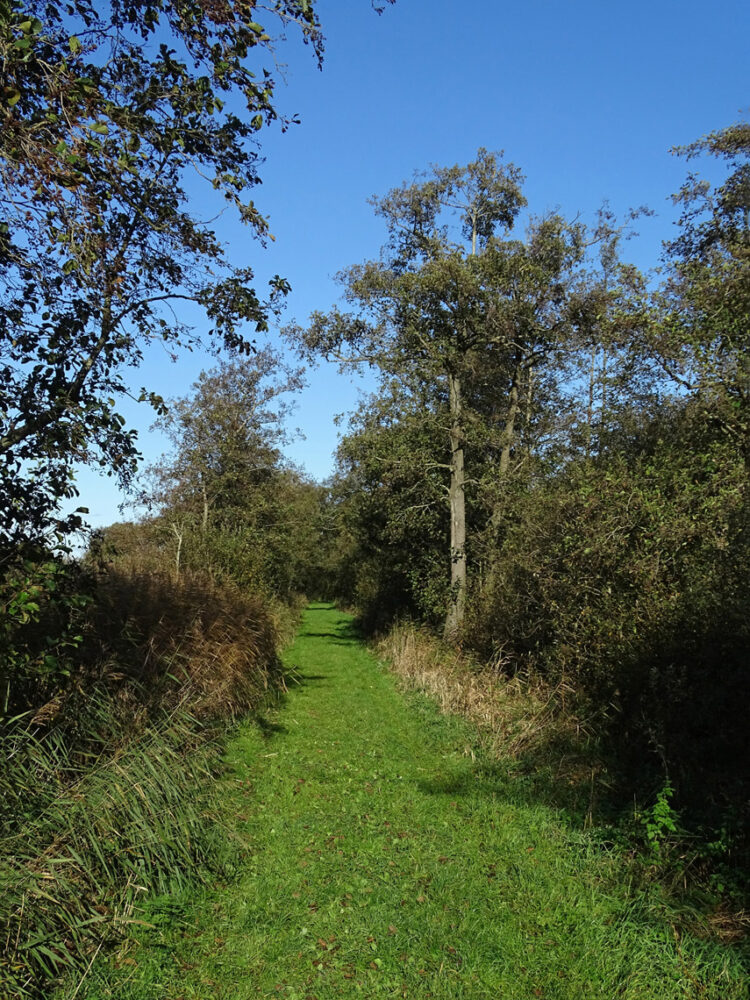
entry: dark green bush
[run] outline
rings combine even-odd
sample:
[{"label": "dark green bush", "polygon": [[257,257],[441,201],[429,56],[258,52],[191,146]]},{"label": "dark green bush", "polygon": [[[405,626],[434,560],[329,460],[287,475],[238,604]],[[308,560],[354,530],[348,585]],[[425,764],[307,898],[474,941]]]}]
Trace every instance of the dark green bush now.
[{"label": "dark green bush", "polygon": [[676,803],[703,818],[742,799],[747,778],[746,735],[747,648],[750,637],[750,591],[745,570],[750,560],[750,528],[746,469],[733,444],[694,419],[688,408],[644,426],[636,439],[594,461],[578,461],[528,493],[506,524],[500,549],[483,588],[475,595],[466,628],[466,641],[487,656],[505,653],[504,662],[538,672],[552,682],[565,680],[583,696],[610,733],[623,771],[639,782],[652,773],[655,785],[667,775],[676,789]]}]

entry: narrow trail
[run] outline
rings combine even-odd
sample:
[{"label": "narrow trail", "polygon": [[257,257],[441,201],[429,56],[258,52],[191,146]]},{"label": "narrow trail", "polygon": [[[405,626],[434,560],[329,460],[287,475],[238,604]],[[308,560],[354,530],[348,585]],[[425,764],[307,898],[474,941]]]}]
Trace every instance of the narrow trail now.
[{"label": "narrow trail", "polygon": [[257,726],[247,727],[231,746],[230,801],[248,851],[241,878],[203,904],[203,913],[184,922],[180,934],[143,950],[120,990],[87,995],[168,1000],[247,1000],[255,996],[323,1000],[354,997],[486,998],[490,1000],[595,1000],[744,996],[736,971],[717,980],[715,954],[710,976],[703,973],[713,946],[694,938],[678,940],[652,898],[623,884],[624,865],[588,836],[567,826],[556,811],[515,794],[511,778],[471,755],[472,733],[462,722],[440,716],[426,700],[402,697],[388,673],[357,640],[348,617],[327,605],[312,605],[286,658],[301,674],[284,705]]}]

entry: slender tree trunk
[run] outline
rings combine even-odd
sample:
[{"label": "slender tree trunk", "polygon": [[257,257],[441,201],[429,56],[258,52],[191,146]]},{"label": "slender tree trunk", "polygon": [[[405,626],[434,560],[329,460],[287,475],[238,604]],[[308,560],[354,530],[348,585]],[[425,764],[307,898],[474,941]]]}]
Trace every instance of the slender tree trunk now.
[{"label": "slender tree trunk", "polygon": [[527,370],[526,381],[524,427],[524,431],[526,442],[526,453],[527,459],[530,459],[532,454],[531,423],[533,406],[534,372],[533,366],[529,366]]},{"label": "slender tree trunk", "polygon": [[607,409],[608,403],[607,392],[608,388],[607,384],[608,372],[608,353],[606,347],[603,348],[601,371],[601,399],[600,422],[600,442],[605,432],[607,425]]},{"label": "slender tree trunk", "polygon": [[209,515],[209,508],[208,497],[205,482],[201,479],[202,505],[202,531],[204,535],[207,532]]},{"label": "slender tree trunk", "polygon": [[178,528],[176,524],[172,523],[171,527],[176,539],[175,564],[175,575],[176,579],[179,579],[181,567],[181,555],[184,533],[182,528]]},{"label": "slender tree trunk", "polygon": [[463,441],[461,381],[456,375],[449,374],[450,444],[451,449],[449,494],[450,508],[451,595],[445,623],[444,636],[450,640],[455,637],[463,622],[464,616],[467,579],[465,489],[465,475]]},{"label": "slender tree trunk", "polygon": [[[520,408],[519,385],[522,374],[522,363],[517,359],[508,400],[508,409],[501,439],[501,450],[498,471],[498,480],[501,484],[507,476],[509,469],[512,450],[516,434],[516,424],[518,420]],[[499,498],[493,509],[491,521],[494,530],[499,527],[502,517],[502,509]]]},{"label": "slender tree trunk", "polygon": [[508,400],[508,412],[503,432],[499,468],[500,478],[505,479],[509,470],[512,447],[515,439],[516,423],[520,407],[519,402],[519,381],[521,372],[520,365],[516,368]]},{"label": "slender tree trunk", "polygon": [[589,381],[586,432],[585,443],[585,458],[589,458],[591,453],[593,432],[594,408],[596,376],[596,363],[598,351],[596,343],[592,346],[589,373]]}]

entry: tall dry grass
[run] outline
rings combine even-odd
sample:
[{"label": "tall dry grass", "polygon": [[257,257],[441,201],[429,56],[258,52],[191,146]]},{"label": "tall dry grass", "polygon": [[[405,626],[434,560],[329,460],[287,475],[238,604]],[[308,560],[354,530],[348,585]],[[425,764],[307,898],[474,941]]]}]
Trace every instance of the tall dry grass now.
[{"label": "tall dry grass", "polygon": [[165,893],[216,869],[226,855],[226,839],[217,825],[217,804],[212,790],[222,739],[231,720],[254,709],[283,682],[277,651],[282,622],[267,602],[194,574],[175,580],[165,573],[110,568],[98,581],[86,618],[74,672],[56,693],[0,727],[0,999],[45,996],[56,978],[77,969],[82,976],[96,952],[139,920],[139,900],[149,892]]},{"label": "tall dry grass", "polygon": [[[192,713],[201,718],[231,718],[254,707],[267,691],[280,681],[281,669],[277,654],[281,624],[276,610],[262,597],[243,594],[231,583],[218,584],[208,576],[185,572],[177,579],[165,572],[125,572],[117,568],[109,570],[99,583],[96,602],[92,614],[91,641],[84,653],[95,672],[121,683],[136,681],[148,705],[160,707],[188,704]],[[138,652],[123,669],[124,655],[135,648]],[[116,678],[108,667],[114,663]]]},{"label": "tall dry grass", "polygon": [[443,712],[459,715],[469,720],[477,727],[483,752],[492,760],[507,762],[516,775],[526,775],[534,781],[537,795],[579,816],[585,828],[598,820],[610,793],[611,779],[608,761],[589,723],[578,713],[573,691],[562,681],[552,687],[536,675],[527,676],[509,673],[502,662],[484,664],[445,644],[425,628],[412,623],[397,625],[377,642],[377,652],[388,663],[404,689],[420,692],[435,700]]},{"label": "tall dry grass", "polygon": [[423,627],[410,623],[396,626],[376,643],[378,654],[389,663],[404,688],[426,694],[436,700],[443,712],[458,714],[470,720],[478,727],[496,755],[501,757],[518,758],[544,748],[552,738],[558,739],[564,733],[581,738],[584,734],[580,720],[565,709],[565,688],[560,685],[552,688],[537,680],[533,682],[518,675],[510,676],[503,671],[502,664],[481,664],[466,654],[447,646]]}]

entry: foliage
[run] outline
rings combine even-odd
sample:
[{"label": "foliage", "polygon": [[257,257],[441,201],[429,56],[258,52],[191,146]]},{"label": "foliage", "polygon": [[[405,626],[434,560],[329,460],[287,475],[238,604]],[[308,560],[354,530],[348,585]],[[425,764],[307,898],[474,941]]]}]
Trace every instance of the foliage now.
[{"label": "foliage", "polygon": [[[262,330],[289,284],[277,276],[265,301],[253,290],[251,269],[233,267],[211,225],[194,214],[196,182],[208,191],[208,215],[231,206],[261,242],[269,236],[268,224],[248,195],[259,182],[258,135],[277,118],[274,74],[262,64],[273,61],[273,24],[297,26],[321,58],[322,42],[313,5],[307,0],[282,0],[274,5],[266,27],[255,21],[257,6],[222,0],[209,4],[187,0],[59,4],[30,0],[0,4],[0,55],[5,70],[0,108],[0,279],[4,287],[0,315],[0,479],[4,501],[0,510],[0,541],[6,549],[29,539],[61,539],[81,522],[80,513],[60,519],[59,501],[76,495],[70,472],[77,461],[94,461],[126,482],[132,477],[137,454],[134,436],[117,412],[117,398],[126,390],[125,369],[138,364],[148,343],[161,340],[172,351],[193,336],[177,310],[182,301],[196,302],[209,318],[211,340],[247,351],[246,322]],[[161,402],[145,387],[140,395],[160,408]]]},{"label": "foliage", "polygon": [[[421,406],[432,407],[436,424],[442,425],[442,440],[426,470],[440,466],[446,473],[450,531],[444,547],[444,565],[450,576],[445,630],[453,636],[461,625],[467,585],[466,449],[471,437],[483,436],[485,451],[497,454],[502,474],[506,472],[521,423],[522,399],[529,416],[533,405],[533,370],[562,347],[585,314],[574,279],[583,256],[583,228],[556,215],[530,221],[525,240],[510,237],[524,202],[519,168],[501,162],[501,156],[480,148],[476,159],[464,167],[436,168],[373,202],[387,226],[388,240],[378,259],[348,269],[339,276],[351,312],[314,313],[308,327],[289,331],[307,353],[338,357],[346,363],[367,363],[379,370],[388,394],[394,382]],[[469,482],[478,473],[469,466]]]},{"label": "foliage", "polygon": [[108,532],[108,550],[115,558],[127,558],[129,545],[142,546],[148,537],[155,563],[179,576],[183,568],[201,569],[252,592],[263,592],[286,600],[310,584],[310,568],[316,560],[321,490],[283,459],[280,447],[289,437],[285,422],[293,406],[286,398],[302,386],[302,370],[286,367],[276,353],[268,347],[247,357],[229,360],[201,375],[188,396],[173,402],[159,423],[173,441],[173,451],[150,470],[149,480],[139,497],[155,514],[143,523],[140,537],[125,538],[120,527],[120,551]]},{"label": "foliage", "polygon": [[[737,865],[746,859],[747,748],[745,731],[748,624],[750,612],[748,528],[747,343],[750,213],[747,178],[748,128],[742,123],[711,135],[683,151],[691,158],[709,153],[724,160],[728,175],[713,186],[692,174],[676,198],[683,208],[678,237],[666,246],[660,286],[653,287],[619,256],[625,231],[604,209],[592,228],[569,231],[572,269],[557,298],[552,271],[534,284],[534,229],[526,242],[498,242],[499,288],[521,288],[520,298],[507,301],[491,283],[477,320],[488,343],[494,334],[492,305],[515,332],[506,345],[526,344],[536,359],[513,381],[513,365],[484,353],[462,372],[465,407],[460,440],[466,456],[467,605],[458,643],[507,673],[538,678],[557,690],[570,711],[584,713],[612,755],[622,800],[648,802],[669,781],[671,805],[690,834],[715,841],[718,832]],[[445,432],[453,414],[447,392],[426,379],[415,389],[400,373],[405,364],[395,349],[389,370],[398,376],[398,392],[390,381],[357,417],[340,447],[337,514],[350,565],[341,582],[369,625],[408,614],[434,625],[451,596],[433,586],[447,529],[435,514],[452,473],[446,464]],[[391,258],[350,272],[349,294],[361,299],[366,288],[380,308],[379,325],[347,328],[358,345],[393,330],[392,347],[408,332],[432,337],[436,315],[423,308],[424,287],[410,273],[407,251],[397,268]],[[344,321],[335,315],[315,321],[308,332],[324,337]],[[489,266],[492,241],[464,261],[468,268]],[[418,221],[404,229],[399,247],[424,239]],[[389,312],[391,289],[403,281],[400,311]],[[450,355],[451,322],[435,366]],[[538,295],[550,308],[529,312]]]},{"label": "foliage", "polygon": [[[0,913],[7,932],[0,954],[0,995],[10,997],[49,996],[49,984],[71,968],[81,976],[91,956],[139,923],[143,894],[176,891],[221,865],[223,853],[220,838],[207,820],[213,810],[211,784],[216,774],[216,751],[210,731],[199,732],[189,718],[179,713],[169,721],[145,730],[119,748],[116,762],[109,753],[84,769],[63,740],[39,739],[33,730],[18,728],[3,734],[3,793],[10,791],[24,823],[23,830],[3,830],[0,860]],[[107,727],[115,742],[124,735],[115,729],[107,707],[89,703],[94,718],[81,721]],[[46,809],[39,811],[38,784],[46,784]],[[16,751],[10,763],[6,753]]]},{"label": "foliage", "polygon": [[3,666],[1,675],[3,688],[0,694],[0,720],[25,710],[38,698],[51,699],[61,687],[67,685],[76,668],[77,652],[82,642],[86,608],[91,600],[84,575],[76,568],[50,556],[43,562],[26,559],[8,571],[0,580],[0,660]]},{"label": "foliage", "polygon": [[98,579],[85,613],[75,608],[83,633],[76,651],[74,673],[53,691],[51,683],[26,689],[25,713],[0,722],[0,918],[7,931],[0,946],[0,996],[48,995],[49,982],[71,967],[81,973],[96,950],[137,924],[143,895],[173,891],[216,870],[226,857],[225,839],[216,827],[214,783],[220,743],[229,721],[256,708],[282,681],[276,653],[277,629],[271,610],[261,601],[187,574],[180,581],[132,571],[111,571]]},{"label": "foliage", "polygon": [[448,595],[444,555],[448,516],[443,471],[434,456],[442,444],[441,412],[434,413],[394,387],[390,395],[370,399],[352,422],[350,433],[342,440],[338,453],[338,471],[332,482],[332,509],[340,545],[329,571],[337,578],[340,594],[358,607],[361,623],[371,632],[401,614],[415,613],[437,624],[444,615]]},{"label": "foliage", "polygon": [[679,819],[672,808],[671,800],[674,795],[674,790],[668,780],[658,793],[652,806],[640,816],[640,821],[649,845],[657,855],[662,851],[668,838],[677,836],[679,832]]},{"label": "foliage", "polygon": [[750,313],[750,123],[741,122],[709,135],[678,152],[691,159],[707,153],[724,161],[730,171],[723,182],[713,186],[692,173],[674,199],[683,208],[679,236],[665,246],[666,279],[657,301],[659,313],[650,337],[666,373],[686,391],[703,402],[707,419],[718,424],[747,458],[750,427],[748,418],[749,350],[747,317]]}]

